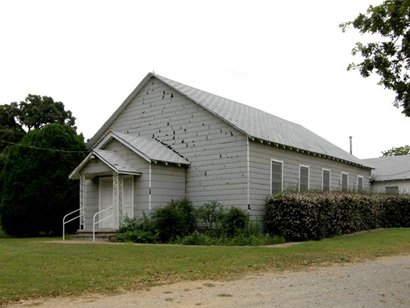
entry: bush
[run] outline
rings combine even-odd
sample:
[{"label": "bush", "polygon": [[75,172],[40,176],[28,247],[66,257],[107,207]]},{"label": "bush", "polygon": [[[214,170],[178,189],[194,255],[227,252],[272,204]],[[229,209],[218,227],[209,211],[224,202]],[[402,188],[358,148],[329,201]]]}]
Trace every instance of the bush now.
[{"label": "bush", "polygon": [[[206,203],[198,209],[194,210],[189,200],[184,199],[177,201],[173,201],[165,207],[156,209],[150,216],[145,215],[140,219],[125,219],[120,228],[119,233],[114,240],[119,241],[129,241],[141,243],[164,243],[169,242],[188,245],[270,245],[283,242],[285,240],[281,237],[273,237],[267,234],[262,234],[259,226],[251,223],[247,214],[242,210],[235,208],[231,208],[226,211],[221,204],[215,201]],[[205,227],[200,232],[196,225],[196,220]]]},{"label": "bush", "polygon": [[410,196],[398,195],[385,195],[382,200],[383,206],[381,212],[381,222],[384,227],[410,227]]},{"label": "bush", "polygon": [[327,237],[383,227],[410,227],[410,197],[402,195],[393,196],[383,195],[374,195],[339,193],[288,193],[268,198],[266,202],[264,221],[264,228],[270,234],[280,235],[289,240],[318,240]]},{"label": "bush", "polygon": [[158,235],[155,232],[152,220],[144,214],[141,219],[134,219],[126,218],[121,225],[118,233],[114,240],[115,241],[125,242],[128,241],[139,243],[158,243],[159,241]]},{"label": "bush", "polygon": [[224,213],[223,205],[216,201],[211,201],[204,204],[200,207],[196,209],[195,214],[196,218],[199,222],[201,227],[203,227],[207,232],[211,232],[215,234],[220,234],[222,229]]},{"label": "bush", "polygon": [[249,230],[245,230],[232,237],[223,236],[215,237],[217,236],[212,236],[206,233],[202,233],[197,230],[192,233],[191,235],[183,237],[178,237],[172,242],[176,244],[189,245],[204,245],[227,246],[249,246],[272,245],[277,244],[285,242],[284,238],[277,236],[271,236],[267,234],[261,234],[259,226],[255,225],[251,225],[250,229],[256,230],[256,232],[253,231],[249,233]]},{"label": "bush", "polygon": [[232,207],[225,213],[224,214],[222,218],[222,228],[228,237],[232,237],[238,234],[249,225],[249,217],[243,210],[236,208]]},{"label": "bush", "polygon": [[178,237],[189,235],[196,229],[196,219],[194,213],[194,209],[191,202],[187,199],[183,199],[181,200],[173,201],[163,208],[158,208],[153,212],[152,216],[154,227],[159,238],[160,242],[168,242]]}]

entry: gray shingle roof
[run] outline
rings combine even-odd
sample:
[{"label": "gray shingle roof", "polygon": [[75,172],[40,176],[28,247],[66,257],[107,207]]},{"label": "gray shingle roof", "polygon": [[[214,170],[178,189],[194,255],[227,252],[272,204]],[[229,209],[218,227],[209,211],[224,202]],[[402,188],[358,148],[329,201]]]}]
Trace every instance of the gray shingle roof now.
[{"label": "gray shingle roof", "polygon": [[154,76],[160,80],[227,122],[251,137],[302,150],[337,158],[363,166],[368,167],[364,162],[302,126],[252,107],[191,87],[155,74]]},{"label": "gray shingle roof", "polygon": [[371,168],[366,163],[300,125],[283,119],[260,110],[201,90],[186,85],[169,79],[153,73],[148,73],[146,76],[122,104],[91,139],[87,145],[90,147],[94,146],[100,139],[114,121],[149,81],[153,77],[158,79],[229,124],[245,134],[251,138],[259,139],[289,148],[321,155],[331,159],[336,159],[367,168]]},{"label": "gray shingle roof", "polygon": [[398,156],[392,156],[376,158],[366,159],[362,160],[376,168],[372,172],[373,177],[377,181],[405,180],[410,180],[410,155],[402,155]]},{"label": "gray shingle roof", "polygon": [[141,174],[141,172],[135,168],[132,163],[128,161],[123,157],[122,157],[113,151],[98,149],[94,149],[93,152],[97,157],[116,172],[122,174]]},{"label": "gray shingle roof", "polygon": [[112,132],[112,134],[128,145],[132,151],[142,154],[151,160],[156,161],[176,164],[187,165],[191,164],[188,161],[172,150],[153,138],[137,136],[132,134],[126,134],[118,132]]}]

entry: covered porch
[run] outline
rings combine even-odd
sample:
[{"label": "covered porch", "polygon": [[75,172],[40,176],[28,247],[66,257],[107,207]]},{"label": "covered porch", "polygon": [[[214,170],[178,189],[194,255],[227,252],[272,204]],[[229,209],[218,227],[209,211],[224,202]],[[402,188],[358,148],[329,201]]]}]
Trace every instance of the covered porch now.
[{"label": "covered porch", "polygon": [[[190,165],[188,161],[153,138],[141,137],[129,134],[110,132],[88,155],[70,175],[70,179],[78,179],[80,183],[79,196],[80,205],[76,213],[80,219],[79,231],[116,231],[126,218],[134,218],[156,207],[164,205],[173,199],[185,197],[185,169]],[[63,219],[63,231],[65,223]]]},{"label": "covered porch", "polygon": [[78,177],[80,181],[80,189],[79,196],[80,204],[79,211],[80,221],[79,230],[90,231],[94,230],[107,231],[117,230],[122,222],[125,218],[134,218],[135,215],[134,210],[135,207],[134,200],[136,182],[140,180],[143,172],[125,164],[118,155],[102,150],[93,150],[92,154],[84,161],[88,162],[78,170]]}]

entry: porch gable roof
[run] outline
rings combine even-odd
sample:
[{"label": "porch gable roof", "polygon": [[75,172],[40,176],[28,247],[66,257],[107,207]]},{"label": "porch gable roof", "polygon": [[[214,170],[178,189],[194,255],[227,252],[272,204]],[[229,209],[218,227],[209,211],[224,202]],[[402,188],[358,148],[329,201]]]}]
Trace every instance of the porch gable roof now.
[{"label": "porch gable roof", "polygon": [[142,173],[135,168],[125,159],[113,151],[104,150],[100,149],[93,149],[88,155],[72,172],[69,176],[70,179],[80,179],[80,171],[91,161],[97,158],[98,159],[115,172],[119,174],[136,175],[141,175]]},{"label": "porch gable roof", "polygon": [[104,149],[105,145],[112,140],[115,140],[119,142],[124,146],[145,160],[149,163],[154,162],[154,163],[161,162],[167,164],[185,165],[187,166],[191,164],[184,158],[165,145],[152,138],[144,137],[116,132],[110,132],[89,154],[72,172],[69,176],[70,179],[78,179],[80,175],[80,171],[85,167],[87,163],[96,158],[97,158],[115,172],[120,174],[141,175],[142,173],[134,167],[131,161],[125,157],[121,156],[120,153]]},{"label": "porch gable roof", "polygon": [[104,147],[107,143],[113,139],[117,140],[119,142],[149,162],[153,161],[154,163],[161,162],[168,164],[169,163],[180,165],[190,165],[190,162],[167,146],[163,144],[154,138],[139,136],[132,134],[128,134],[117,132],[111,131],[96,147],[96,149],[100,149]]}]

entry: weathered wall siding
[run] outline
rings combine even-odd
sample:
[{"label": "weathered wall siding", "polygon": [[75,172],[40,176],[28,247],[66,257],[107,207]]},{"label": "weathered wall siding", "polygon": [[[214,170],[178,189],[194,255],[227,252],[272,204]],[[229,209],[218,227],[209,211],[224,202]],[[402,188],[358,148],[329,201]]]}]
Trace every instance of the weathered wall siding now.
[{"label": "weathered wall siding", "polygon": [[410,194],[410,181],[386,181],[382,182],[374,182],[371,188],[372,192],[379,193],[385,193],[386,186],[387,187],[394,186],[398,186],[399,192],[401,194]]},{"label": "weathered wall siding", "polygon": [[112,170],[106,165],[102,162],[98,160],[94,160],[87,163],[81,170],[81,174],[90,175],[100,174],[107,173],[112,173]]},{"label": "weathered wall siding", "polygon": [[172,200],[176,200],[181,199],[185,197],[185,167],[180,167],[173,165],[156,164],[152,164],[152,189],[151,187],[152,199],[151,203],[153,209],[163,206],[167,204]]},{"label": "weathered wall siding", "polygon": [[[105,133],[111,130],[126,133],[136,134],[142,136],[154,137],[173,148],[177,152],[190,161],[191,165],[187,171],[186,197],[192,200],[196,206],[211,200],[217,200],[222,202],[227,206],[237,206],[247,208],[246,196],[247,178],[246,159],[246,136],[233,128],[218,118],[161,82],[153,78],[139,93]],[[230,185],[234,185],[231,189]]]},{"label": "weathered wall siding", "polygon": [[370,171],[334,161],[286,150],[265,144],[250,141],[250,199],[253,215],[263,215],[263,207],[265,198],[270,194],[270,169],[271,159],[283,161],[283,187],[284,191],[289,190],[293,191],[298,190],[299,178],[299,166],[302,164],[310,167],[310,177],[309,175],[310,190],[321,190],[322,184],[322,168],[331,169],[331,189],[336,191],[341,190],[341,171],[349,173],[348,184],[349,190],[354,191],[357,189],[357,175],[363,176],[363,189],[369,191],[370,189]]},{"label": "weathered wall siding", "polygon": [[99,205],[99,195],[98,186],[95,181],[91,180],[85,180],[85,186],[86,202],[84,206],[84,226],[86,230],[92,230],[92,223],[93,215],[98,211]]},{"label": "weathered wall siding", "polygon": [[142,176],[134,176],[134,217],[141,216],[143,211],[148,211],[149,207],[149,162],[140,157],[124,146],[116,140],[113,140],[106,145],[105,145],[104,149],[113,151],[117,153],[121,153],[121,155],[127,157],[128,160],[131,161],[138,171],[142,172]]}]

